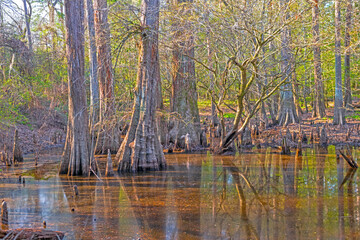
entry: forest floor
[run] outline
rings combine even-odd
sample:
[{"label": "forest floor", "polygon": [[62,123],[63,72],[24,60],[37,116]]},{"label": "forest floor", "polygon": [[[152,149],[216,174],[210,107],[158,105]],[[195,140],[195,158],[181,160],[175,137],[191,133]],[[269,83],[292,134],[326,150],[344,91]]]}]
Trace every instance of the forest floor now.
[{"label": "forest floor", "polygon": [[[66,136],[66,115],[55,110],[50,111],[47,109],[39,108],[28,110],[28,124],[17,124],[16,126],[8,127],[2,126],[0,133],[0,149],[3,150],[5,144],[8,152],[11,152],[13,144],[14,133],[15,127],[19,131],[19,142],[21,149],[24,154],[43,150],[50,148],[63,146]],[[311,112],[305,113],[301,116],[301,129],[308,139],[308,143],[302,144],[302,147],[312,147],[314,142],[319,142],[319,130],[325,126],[329,145],[343,145],[360,146],[360,101],[357,100],[354,111],[347,114],[346,125],[342,126],[336,126],[332,125],[333,108],[327,109],[326,114],[328,116],[322,119],[313,118]],[[282,140],[287,134],[289,147],[297,147],[297,140],[293,142],[293,134],[299,136],[299,124],[291,124],[285,127],[279,126],[275,126],[264,128],[259,127],[258,134],[252,134],[252,146],[265,147],[272,147],[276,148],[281,146]],[[207,123],[210,121],[203,121],[210,118],[210,108],[208,104],[199,105],[202,121]],[[233,114],[228,110],[227,123],[231,123]],[[255,125],[255,120],[250,121],[250,129]],[[310,142],[310,136],[312,132],[315,140]]]},{"label": "forest floor", "polygon": [[[328,145],[345,146],[343,145],[356,146],[360,146],[360,99],[355,99],[354,104],[355,108],[351,111],[347,113],[346,120],[346,124],[343,126],[332,125],[333,117],[333,108],[326,109],[326,117],[321,119],[312,117],[312,113],[310,110],[308,113],[304,112],[301,116],[301,124],[290,124],[286,126],[271,126],[271,120],[269,120],[270,126],[265,128],[260,126],[259,121],[252,119],[249,124],[249,126],[252,132],[251,135],[253,144],[247,147],[259,146],[257,147],[271,147],[276,148],[282,145],[282,141],[285,135],[288,141],[287,145],[293,148],[296,148],[298,144],[299,128],[300,126],[302,133],[306,135],[307,143],[302,143],[302,148],[308,148],[313,147],[313,143],[318,143],[320,136],[320,130],[324,127],[326,130]],[[211,115],[210,103],[209,103],[200,107],[201,117],[207,123]],[[234,114],[230,109],[223,115],[229,116],[226,121],[227,125],[231,125]],[[253,131],[256,125],[258,126],[258,132],[254,133]],[[314,140],[310,140],[312,134]]]},{"label": "forest floor", "polygon": [[28,116],[28,120],[26,124],[17,124],[13,126],[0,125],[0,150],[3,151],[5,146],[8,153],[11,153],[14,141],[14,132],[16,128],[18,130],[19,142],[21,151],[25,154],[50,148],[60,146],[62,146],[66,137],[66,115],[56,110],[50,110],[42,108],[31,108],[23,112]]}]

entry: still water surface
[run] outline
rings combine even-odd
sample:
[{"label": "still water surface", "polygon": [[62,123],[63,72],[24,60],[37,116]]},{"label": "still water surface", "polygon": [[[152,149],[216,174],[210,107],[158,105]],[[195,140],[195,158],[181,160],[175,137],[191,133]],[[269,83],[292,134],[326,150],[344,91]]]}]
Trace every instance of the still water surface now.
[{"label": "still water surface", "polygon": [[[0,198],[8,201],[10,228],[33,227],[42,227],[43,220],[47,222],[47,229],[62,231],[66,233],[66,239],[360,239],[360,218],[359,173],[349,173],[347,163],[342,160],[337,161],[334,146],[327,149],[318,148],[305,150],[302,157],[280,155],[277,151],[271,149],[250,151],[234,156],[189,155],[183,154],[166,155],[168,166],[167,171],[105,178],[101,181],[94,177],[89,178],[56,176],[56,165],[60,155],[42,155],[49,160],[47,164],[32,170],[31,155],[26,158],[26,162],[17,168],[4,169],[4,174],[14,171],[12,177],[0,177]],[[19,170],[26,179],[25,185],[18,183]],[[80,196],[74,196],[73,189],[75,183],[78,187]],[[360,155],[358,150],[352,152],[355,159]]]}]

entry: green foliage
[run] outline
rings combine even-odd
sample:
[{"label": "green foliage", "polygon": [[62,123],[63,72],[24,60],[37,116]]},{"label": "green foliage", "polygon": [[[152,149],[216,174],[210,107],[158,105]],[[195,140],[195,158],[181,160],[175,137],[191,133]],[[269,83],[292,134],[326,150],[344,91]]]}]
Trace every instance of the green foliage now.
[{"label": "green foliage", "polygon": [[235,115],[237,114],[233,113],[224,113],[224,118],[235,118]]},{"label": "green foliage", "polygon": [[347,118],[351,118],[355,120],[360,120],[360,112],[355,112],[354,114],[346,117]]}]

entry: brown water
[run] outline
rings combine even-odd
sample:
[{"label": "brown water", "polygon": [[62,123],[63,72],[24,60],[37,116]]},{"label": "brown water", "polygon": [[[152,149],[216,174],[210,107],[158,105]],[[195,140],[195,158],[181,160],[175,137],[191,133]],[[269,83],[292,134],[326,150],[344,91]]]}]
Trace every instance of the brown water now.
[{"label": "brown water", "polygon": [[[168,171],[154,172],[138,175],[118,176],[99,180],[94,177],[90,178],[55,176],[56,167],[53,163],[59,160],[58,155],[43,155],[49,162],[45,165],[31,171],[32,162],[31,155],[26,158],[26,162],[17,168],[3,169],[3,173],[13,172],[12,178],[2,177],[0,184],[0,198],[4,198],[8,203],[10,228],[31,227],[41,227],[45,219],[48,229],[66,232],[66,239],[259,239],[360,239],[360,213],[359,176],[357,172],[342,185],[347,176],[348,166],[343,160],[337,161],[334,146],[327,149],[306,150],[303,157],[282,156],[272,150],[257,150],[235,156],[187,155],[167,155]],[[18,184],[18,171],[25,172],[26,184]],[[80,196],[73,196],[73,184],[78,186]],[[357,157],[360,151],[354,151],[353,156]]]}]

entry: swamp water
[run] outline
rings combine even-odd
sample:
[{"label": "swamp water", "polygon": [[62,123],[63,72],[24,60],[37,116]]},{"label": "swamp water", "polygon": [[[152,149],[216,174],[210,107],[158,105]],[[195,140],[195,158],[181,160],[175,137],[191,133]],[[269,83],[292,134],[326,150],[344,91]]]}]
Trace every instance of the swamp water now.
[{"label": "swamp water", "polygon": [[[303,157],[283,156],[273,149],[249,151],[236,156],[217,156],[193,154],[180,154],[166,155],[168,170],[160,172],[151,172],[139,175],[130,175],[105,178],[101,181],[94,177],[88,178],[60,176],[56,175],[59,152],[42,155],[41,159],[47,163],[34,169],[32,155],[27,156],[24,163],[13,169],[0,166],[3,170],[0,174],[0,199],[7,200],[9,212],[9,228],[43,227],[43,221],[47,222],[47,229],[66,232],[66,239],[360,239],[360,198],[359,194],[360,180],[358,172],[350,172],[345,161],[336,159],[334,147],[303,150]],[[25,176],[26,184],[18,183],[19,174]],[[73,190],[74,183],[78,186],[79,195],[75,196]],[[352,151],[356,160],[360,154],[360,150]]]}]

